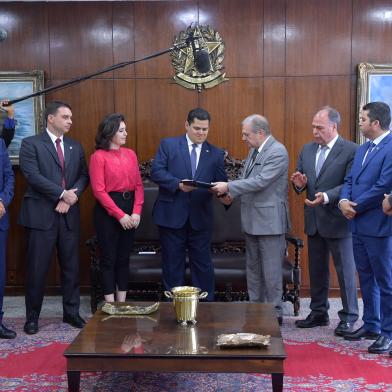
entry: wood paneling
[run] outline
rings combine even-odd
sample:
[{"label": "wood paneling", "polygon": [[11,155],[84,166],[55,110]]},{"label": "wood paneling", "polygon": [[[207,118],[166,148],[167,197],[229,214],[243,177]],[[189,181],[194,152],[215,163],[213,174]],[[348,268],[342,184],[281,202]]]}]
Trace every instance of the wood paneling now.
[{"label": "wood paneling", "polygon": [[[48,4],[49,41],[50,51],[51,79],[70,79],[105,68],[113,64],[113,37],[112,14],[112,6],[110,2],[79,3],[63,3],[52,3]],[[99,77],[108,78],[112,77],[112,73],[105,73]]]},{"label": "wood paneling", "polygon": [[[70,103],[73,109],[73,126],[70,135],[83,144],[87,160],[94,149],[94,139],[97,126],[104,115],[116,111],[125,113],[128,130],[128,145],[136,151],[140,161],[153,158],[162,137],[183,134],[187,112],[200,105],[210,111],[212,118],[209,140],[239,158],[246,157],[247,147],[241,140],[241,121],[251,113],[264,114],[270,121],[273,134],[286,145],[290,156],[290,173],[294,170],[298,153],[303,144],[311,140],[311,122],[316,109],[327,104],[336,107],[342,114],[341,134],[348,138],[354,138],[356,122],[356,66],[359,62],[392,63],[392,52],[389,48],[392,37],[392,6],[390,0],[332,0],[323,2],[316,0],[193,0],[181,1],[165,1],[0,3],[0,26],[8,30],[8,38],[0,44],[0,71],[41,69],[45,71],[46,85],[53,85],[100,69],[115,63],[143,57],[170,47],[175,36],[193,22],[210,25],[220,33],[226,45],[224,65],[229,81],[199,94],[176,85],[172,80],[174,73],[168,54],[134,66],[130,66],[49,95],[45,100],[62,99]],[[26,183],[19,170],[15,168],[16,176],[15,197],[10,209],[11,221],[8,252],[7,285],[22,290],[25,277],[25,237],[23,229],[15,223]],[[95,201],[89,188],[82,197],[81,285],[89,285],[89,259],[84,241],[93,233],[91,214]],[[303,196],[297,196],[290,189],[289,196],[293,233],[303,237]],[[309,287],[306,250],[302,258],[302,287]],[[48,286],[59,286],[58,266],[53,266],[48,279]],[[331,286],[338,286],[334,277]]]},{"label": "wood paneling", "polygon": [[49,70],[49,58],[47,13],[47,6],[43,3],[34,4],[22,3],[2,3],[0,7],[0,26],[8,32],[8,36],[6,40],[0,43],[0,71],[29,71],[35,69]]},{"label": "wood paneling", "polygon": [[284,144],[286,143],[285,136],[285,78],[264,78],[264,88],[263,95],[264,109],[262,114],[268,118],[272,133],[280,142]]},{"label": "wood paneling", "polygon": [[294,1],[287,1],[286,50],[286,69],[287,75],[346,75],[350,70],[351,47],[352,5],[351,0],[331,0],[324,2],[317,0],[298,0]]},{"label": "wood paneling", "polygon": [[286,58],[286,0],[264,0],[264,46],[263,50],[264,68],[264,76],[285,76]]},{"label": "wood paneling", "polygon": [[200,14],[199,19],[201,25],[210,25],[220,33],[224,40],[225,44],[225,71],[228,77],[254,77],[263,75],[263,2],[256,0],[241,0],[240,4],[237,0],[217,0],[213,1],[205,0],[200,0]]},{"label": "wood paneling", "polygon": [[[149,2],[135,2],[135,51],[137,59],[144,57],[171,47],[175,37],[180,31],[185,30],[192,23],[197,22],[198,14],[197,5],[196,1],[190,1],[178,2],[174,1],[156,2],[153,1]],[[160,78],[167,78],[175,75],[171,65],[169,53],[158,58],[141,63],[136,65],[136,73],[137,77]]]},{"label": "wood paneling", "polygon": [[127,129],[127,146],[135,150],[137,146],[136,114],[136,91],[135,80],[114,80],[114,100],[115,112],[121,113],[125,116]]},{"label": "wood paneling", "polygon": [[362,62],[388,64],[392,63],[392,52],[391,48],[392,36],[392,4],[390,0],[379,0],[375,1],[363,0],[353,0],[353,29],[352,52],[352,72],[355,72],[358,64]]},{"label": "wood paneling", "polygon": [[233,78],[221,85],[219,89],[211,89],[202,93],[200,97],[200,105],[210,112],[212,120],[211,125],[211,132],[208,139],[213,143],[225,149],[232,155],[239,158],[243,158],[247,157],[248,147],[242,140],[241,131],[241,123],[244,118],[251,114],[258,113],[262,114],[263,108],[263,82],[262,78]]},{"label": "wood paneling", "polygon": [[136,117],[137,123],[136,128],[138,137],[137,142],[137,150],[139,160],[146,160],[154,157],[156,153],[161,138],[171,136],[179,135],[185,132],[184,125],[189,111],[198,106],[198,97],[196,92],[191,90],[187,90],[179,86],[168,79],[144,79],[136,81]]},{"label": "wood paneling", "polygon": [[[117,2],[113,4],[113,55],[115,64],[132,60],[135,60],[134,39],[134,3],[124,2]],[[114,72],[115,78],[130,78],[135,76],[135,65],[129,65]]]}]

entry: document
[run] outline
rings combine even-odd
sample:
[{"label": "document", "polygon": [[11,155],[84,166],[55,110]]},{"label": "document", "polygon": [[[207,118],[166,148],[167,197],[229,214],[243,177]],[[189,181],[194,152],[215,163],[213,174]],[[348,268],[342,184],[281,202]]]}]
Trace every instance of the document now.
[{"label": "document", "polygon": [[185,185],[190,186],[202,188],[210,188],[214,186],[213,184],[205,182],[193,180],[182,180],[181,182]]}]

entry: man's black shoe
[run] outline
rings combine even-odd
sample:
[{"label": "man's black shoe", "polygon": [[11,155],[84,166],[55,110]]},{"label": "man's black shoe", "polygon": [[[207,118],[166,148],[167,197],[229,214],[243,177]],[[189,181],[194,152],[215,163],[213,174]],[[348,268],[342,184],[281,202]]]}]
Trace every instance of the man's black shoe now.
[{"label": "man's black shoe", "polygon": [[38,332],[38,322],[36,321],[26,321],[26,322],[24,325],[24,329],[25,333],[30,335],[35,334]]},{"label": "man's black shoe", "polygon": [[329,319],[327,315],[317,315],[310,313],[306,318],[306,319],[301,320],[297,320],[295,323],[296,327],[301,328],[311,328],[319,326],[325,326],[329,325]]},{"label": "man's black shoe", "polygon": [[4,324],[0,323],[0,338],[3,339],[14,339],[16,336],[16,332],[4,326]]},{"label": "man's black shoe", "polygon": [[392,339],[382,335],[380,335],[376,341],[371,344],[368,348],[368,352],[371,353],[377,354],[384,353],[388,351],[392,348]]},{"label": "man's black shoe", "polygon": [[358,329],[350,333],[348,333],[344,335],[344,339],[351,341],[356,341],[364,339],[374,340],[378,339],[379,335],[378,333],[367,331],[363,326]]},{"label": "man's black shoe", "polygon": [[63,322],[68,324],[76,328],[82,329],[85,326],[86,322],[81,318],[79,314],[78,314],[74,316],[66,315],[64,315],[63,320]]},{"label": "man's black shoe", "polygon": [[340,321],[337,327],[335,328],[334,333],[337,336],[344,336],[348,334],[349,333],[353,332],[353,329],[354,323],[345,321]]}]

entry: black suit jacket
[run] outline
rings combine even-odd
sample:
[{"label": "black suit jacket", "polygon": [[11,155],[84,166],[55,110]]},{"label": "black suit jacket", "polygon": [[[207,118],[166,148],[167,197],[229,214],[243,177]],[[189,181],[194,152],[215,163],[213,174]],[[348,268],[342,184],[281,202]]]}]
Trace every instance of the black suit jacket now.
[{"label": "black suit jacket", "polygon": [[[55,208],[63,191],[62,184],[62,170],[55,147],[46,131],[41,134],[25,138],[22,142],[19,158],[20,167],[27,181],[28,186],[23,199],[19,216],[18,223],[28,228],[46,230],[51,227],[57,214]],[[88,172],[82,146],[79,142],[64,136],[64,149],[66,189],[77,188],[78,198],[89,183]],[[77,229],[80,223],[79,202],[71,207],[66,215],[67,224],[70,229]]]},{"label": "black suit jacket", "polygon": [[306,189],[307,197],[311,200],[313,200],[317,192],[324,192],[328,195],[329,203],[325,205],[321,205],[314,207],[309,207],[305,205],[305,233],[308,235],[314,235],[318,231],[321,236],[332,238],[343,238],[350,235],[349,225],[347,220],[342,214],[337,205],[340,197],[340,191],[343,185],[345,176],[348,174],[352,165],[355,153],[358,146],[354,143],[339,137],[327,157],[320,172],[316,178],[315,165],[316,156],[319,145],[314,142],[309,143],[304,146],[300,154],[297,165],[298,170],[307,176],[307,184],[306,188],[300,191],[293,187],[298,194]]}]

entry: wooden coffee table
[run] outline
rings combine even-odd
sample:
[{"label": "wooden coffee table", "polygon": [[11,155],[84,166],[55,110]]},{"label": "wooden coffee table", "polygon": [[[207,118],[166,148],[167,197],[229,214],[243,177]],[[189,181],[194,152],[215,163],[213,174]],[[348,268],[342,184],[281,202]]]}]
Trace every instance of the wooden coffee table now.
[{"label": "wooden coffee table", "polygon": [[[283,364],[286,354],[273,306],[268,304],[230,303],[199,303],[197,311],[197,325],[182,326],[176,322],[172,303],[161,303],[158,311],[147,316],[110,316],[98,310],[64,353],[67,360],[68,391],[79,391],[80,372],[108,371],[145,372],[198,372],[221,373],[264,373],[271,374],[273,391],[283,391]],[[218,334],[246,332],[271,335],[271,345],[265,348],[239,349],[221,349],[216,346],[216,338]]]}]

